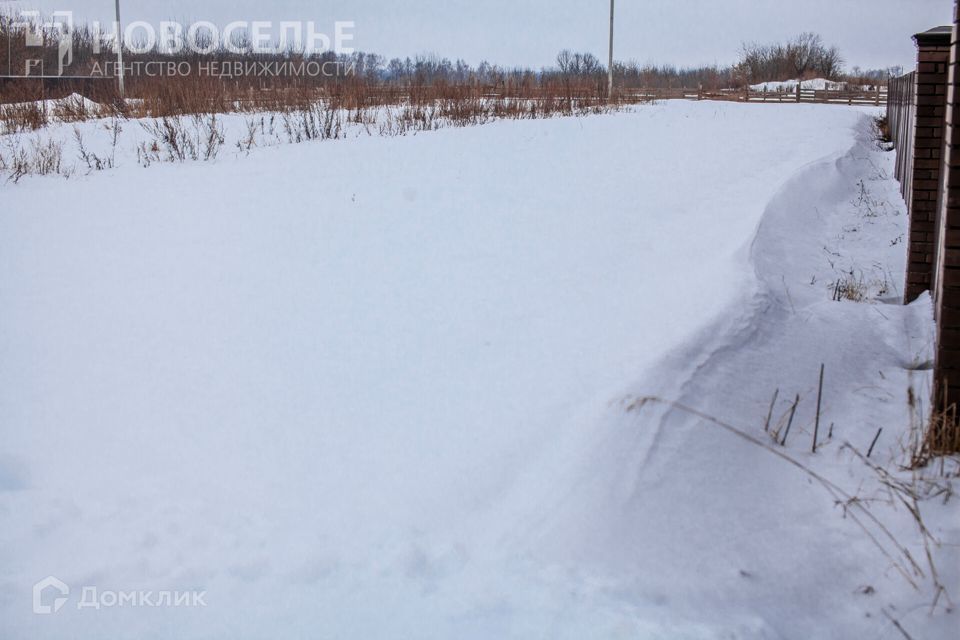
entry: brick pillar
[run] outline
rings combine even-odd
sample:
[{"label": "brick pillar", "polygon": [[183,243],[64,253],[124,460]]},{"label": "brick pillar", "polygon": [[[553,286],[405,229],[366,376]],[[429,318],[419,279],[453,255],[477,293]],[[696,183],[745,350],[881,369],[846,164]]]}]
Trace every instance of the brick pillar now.
[{"label": "brick pillar", "polygon": [[932,286],[935,245],[935,223],[941,175],[944,117],[946,98],[947,72],[951,49],[951,30],[941,27],[914,36],[918,49],[918,62],[916,78],[916,116],[912,178],[907,204],[910,216],[909,246],[905,302],[909,303]]},{"label": "brick pillar", "polygon": [[958,35],[958,24],[960,20],[960,7],[955,6],[948,74],[942,167],[941,188],[936,219],[937,241],[933,290],[937,320],[938,336],[936,359],[936,372],[937,400],[948,396],[950,403],[960,399],[960,79]]}]

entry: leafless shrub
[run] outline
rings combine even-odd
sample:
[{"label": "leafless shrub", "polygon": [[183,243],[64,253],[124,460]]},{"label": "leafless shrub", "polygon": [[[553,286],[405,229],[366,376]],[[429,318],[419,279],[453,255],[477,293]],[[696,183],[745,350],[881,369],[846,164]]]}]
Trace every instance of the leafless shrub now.
[{"label": "leafless shrub", "polygon": [[63,153],[63,144],[52,139],[31,138],[28,145],[23,145],[20,137],[16,136],[7,140],[7,149],[5,153],[0,153],[0,166],[8,175],[8,179],[16,183],[23,177],[30,175],[48,175],[61,173]]},{"label": "leafless shrub", "polygon": [[76,126],[74,129],[74,136],[78,149],[78,154],[80,159],[87,167],[89,173],[95,171],[100,171],[114,168],[116,163],[116,153],[122,128],[118,119],[114,118],[110,124],[104,125],[104,129],[109,132],[111,141],[111,150],[108,156],[102,157],[88,150],[81,132]]},{"label": "leafless shrub", "polygon": [[54,119],[61,122],[82,122],[91,119],[101,117],[105,110],[98,106],[93,106],[77,94],[74,94],[66,98],[56,101],[53,105],[51,111]]},{"label": "leafless shrub", "polygon": [[43,141],[36,139],[31,141],[33,173],[40,175],[47,175],[59,173],[61,168],[63,147],[62,143],[52,140]]},{"label": "leafless shrub", "polygon": [[225,140],[222,127],[215,114],[205,118],[195,117],[194,122],[199,132],[200,154],[204,161],[210,161],[216,159]]},{"label": "leafless shrub", "polygon": [[140,124],[153,140],[146,142],[142,142],[138,148],[138,162],[144,166],[148,166],[154,162],[183,162],[189,160],[199,160],[210,161],[216,159],[225,141],[222,127],[215,114],[207,116],[193,116],[188,119],[180,116],[166,117]]},{"label": "leafless shrub", "polygon": [[861,179],[857,185],[859,192],[857,198],[852,204],[861,214],[864,218],[877,218],[887,214],[887,202],[874,197],[867,186],[866,181]]},{"label": "leafless shrub", "polygon": [[263,117],[260,124],[255,118],[249,118],[245,121],[246,133],[242,139],[237,142],[237,147],[242,151],[249,152],[252,147],[256,145],[257,133],[260,128],[261,129]]},{"label": "leafless shrub", "polygon": [[289,142],[294,143],[315,140],[339,139],[344,133],[344,115],[343,111],[327,101],[320,101],[312,104],[305,108],[296,109],[285,112],[281,116],[284,129]]},{"label": "leafless shrub", "polygon": [[3,126],[2,133],[16,133],[34,131],[46,126],[49,122],[48,115],[42,103],[36,102],[30,102],[16,104],[0,105],[0,122]]}]

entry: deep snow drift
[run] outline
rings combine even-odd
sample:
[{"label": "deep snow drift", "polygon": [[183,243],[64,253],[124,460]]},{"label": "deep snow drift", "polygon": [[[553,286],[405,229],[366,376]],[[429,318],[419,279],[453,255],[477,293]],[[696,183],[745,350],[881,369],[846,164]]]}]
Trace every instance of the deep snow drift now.
[{"label": "deep snow drift", "polygon": [[[910,422],[906,388],[927,385],[931,324],[929,302],[898,306],[905,221],[887,155],[870,143],[868,112],[846,107],[676,102],[609,116],[514,122],[390,139],[370,138],[254,150],[249,156],[142,169],[126,155],[115,170],[74,178],[30,178],[0,187],[0,629],[3,638],[798,638],[899,637],[890,617],[921,637],[941,637],[957,620],[940,608],[930,617],[930,582],[897,572],[898,552],[879,549],[821,486],[780,458],[705,421],[641,397],[675,399],[762,438],[771,395],[780,388],[773,429],[782,429],[786,403],[803,396],[785,452],[871,503],[900,542],[922,559],[922,540],[908,515],[887,505],[875,477],[842,442],[865,450],[879,425],[886,429],[873,458],[892,465]],[[205,591],[207,607],[77,607],[86,585],[102,591]],[[67,604],[55,615],[32,614],[31,587],[51,574],[72,587]],[[812,395],[821,362],[827,372],[822,449],[811,455]],[[959,541],[953,504],[923,506],[934,534],[948,545]],[[871,302],[833,302],[834,282],[851,270],[864,282]],[[934,549],[944,583],[957,594],[956,550]]]}]

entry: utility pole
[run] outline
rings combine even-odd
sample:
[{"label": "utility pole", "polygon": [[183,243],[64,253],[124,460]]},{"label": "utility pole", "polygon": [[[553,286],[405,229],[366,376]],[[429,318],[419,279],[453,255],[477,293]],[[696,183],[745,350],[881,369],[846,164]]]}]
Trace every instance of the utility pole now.
[{"label": "utility pole", "polygon": [[613,72],[614,58],[614,28],[615,6],[615,0],[610,0],[610,23],[609,46],[608,80],[608,101],[612,102],[613,98],[614,70]]},{"label": "utility pole", "polygon": [[120,6],[120,0],[115,1],[116,18],[117,52],[118,76],[118,89],[121,100],[125,99],[124,73],[123,60],[123,29],[121,21]]}]

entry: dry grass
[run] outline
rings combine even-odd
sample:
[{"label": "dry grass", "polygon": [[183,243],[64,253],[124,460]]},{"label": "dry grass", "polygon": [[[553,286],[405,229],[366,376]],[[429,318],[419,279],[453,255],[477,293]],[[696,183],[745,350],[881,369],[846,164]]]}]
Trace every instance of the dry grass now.
[{"label": "dry grass", "polygon": [[46,175],[57,174],[69,177],[72,173],[72,168],[63,166],[63,144],[50,139],[44,140],[38,137],[33,137],[25,144],[18,139],[14,141],[7,140],[7,152],[0,151],[0,171],[8,173],[9,179],[16,184],[23,176],[31,175]]},{"label": "dry grass", "polygon": [[93,108],[77,98],[60,99],[48,108],[27,90],[18,91],[24,102],[0,107],[0,133],[35,131],[52,122],[75,122],[118,115],[130,118],[158,118],[233,113],[284,113],[292,131],[299,130],[303,140],[335,138],[336,114],[343,114],[344,122],[372,125],[377,119],[373,114],[392,108],[399,133],[434,129],[436,121],[443,120],[446,126],[469,126],[503,118],[526,119],[605,112],[646,100],[620,92],[610,100],[591,82],[505,82],[499,85],[453,85],[441,82],[426,86],[397,86],[366,79],[355,79],[324,86],[292,85],[257,89],[218,79],[184,77],[180,78],[145,78],[131,82],[130,100],[124,103],[102,102]]},{"label": "dry grass", "polygon": [[[657,405],[686,414],[699,420],[701,425],[710,428],[719,428],[765,451],[797,469],[824,489],[843,510],[844,516],[856,524],[866,537],[900,575],[917,591],[921,591],[921,583],[927,582],[933,592],[932,612],[944,598],[950,607],[949,597],[939,578],[932,551],[939,543],[930,533],[923,520],[919,506],[920,500],[931,497],[943,497],[941,484],[927,482],[915,474],[913,483],[906,483],[896,479],[883,468],[868,459],[849,443],[843,443],[843,449],[852,451],[854,456],[877,475],[881,484],[893,492],[891,500],[908,505],[910,512],[923,536],[926,566],[916,559],[908,546],[901,541],[870,506],[871,501],[850,493],[812,468],[810,464],[789,454],[777,443],[771,443],[751,432],[684,404],[655,397],[630,399],[626,407],[626,412],[638,412],[651,405]],[[953,492],[949,492],[944,499],[949,499]]]},{"label": "dry grass", "polygon": [[[654,397],[628,399],[625,407],[627,412],[639,412],[649,405],[660,405],[670,410],[681,412],[699,420],[703,426],[722,429],[793,466],[823,488],[843,511],[844,516],[856,524],[863,534],[901,576],[918,592],[930,594],[929,615],[941,610],[949,614],[956,607],[939,573],[936,551],[943,545],[926,523],[921,506],[924,501],[939,500],[947,504],[954,494],[950,478],[943,475],[930,474],[914,469],[907,477],[876,463],[849,442],[842,443],[841,451],[848,451],[874,476],[885,495],[865,496],[850,493],[813,469],[812,465],[785,452],[779,442],[768,442],[747,430],[723,421],[687,405]],[[917,535],[922,543],[922,557],[915,557],[914,545],[904,543],[880,517],[874,505],[882,501],[895,509],[905,508],[916,528]],[[902,629],[895,617],[885,610],[884,613]],[[912,393],[910,405],[915,406]],[[767,429],[770,419],[768,414]]]},{"label": "dry grass", "polygon": [[49,122],[49,117],[42,104],[34,102],[16,104],[0,105],[0,133],[4,134],[34,131],[46,126]]},{"label": "dry grass", "polygon": [[875,119],[874,124],[876,132],[876,137],[879,142],[886,144],[892,143],[892,136],[887,116],[884,115]]},{"label": "dry grass", "polygon": [[189,118],[171,117],[142,123],[142,127],[149,135],[150,141],[141,143],[138,149],[138,160],[141,165],[148,166],[157,162],[183,162],[189,160],[196,160],[210,161],[216,159],[225,141],[222,127],[216,115],[204,116],[195,115]]},{"label": "dry grass", "polygon": [[923,445],[919,452],[918,461],[927,461],[934,457],[956,454],[960,454],[960,423],[957,419],[957,404],[951,404],[950,406],[937,412],[932,416],[923,440]]},{"label": "dry grass", "polygon": [[910,462],[910,468],[915,469],[926,467],[936,460],[941,460],[941,471],[945,457],[960,454],[960,421],[958,421],[958,408],[956,402],[951,402],[946,391],[942,393],[930,414],[925,416],[922,404],[918,400],[911,388],[908,392],[909,402],[914,418],[907,446]]},{"label": "dry grass", "polygon": [[[588,92],[573,92],[562,96],[547,90],[532,91],[530,96],[487,95],[481,87],[436,86],[429,90],[376,92],[371,86],[359,85],[334,92],[303,88],[272,92],[264,99],[253,101],[231,100],[215,93],[184,93],[174,87],[153,102],[135,102],[124,114],[108,108],[92,109],[81,100],[66,100],[56,105],[56,121],[76,122],[95,117],[107,120],[103,126],[112,138],[110,156],[103,157],[91,152],[78,128],[73,131],[79,164],[62,164],[62,143],[42,142],[39,134],[29,140],[18,134],[8,137],[0,151],[0,172],[15,182],[27,175],[60,174],[69,177],[75,170],[98,171],[115,167],[121,125],[128,117],[149,116],[139,121],[148,138],[136,144],[137,162],[144,167],[161,162],[208,161],[216,159],[226,142],[221,113],[247,113],[246,132],[235,144],[241,152],[249,152],[254,146],[342,139],[352,130],[357,135],[400,136],[446,128],[482,125],[500,119],[533,119],[607,113],[620,110],[626,101],[607,102]],[[24,127],[23,131],[34,131],[34,127]]]},{"label": "dry grass", "polygon": [[831,285],[833,289],[833,300],[836,301],[846,300],[856,302],[863,302],[868,298],[869,288],[862,275],[858,276],[853,272],[845,274],[839,278]]}]

